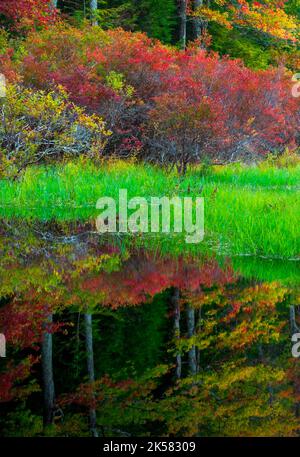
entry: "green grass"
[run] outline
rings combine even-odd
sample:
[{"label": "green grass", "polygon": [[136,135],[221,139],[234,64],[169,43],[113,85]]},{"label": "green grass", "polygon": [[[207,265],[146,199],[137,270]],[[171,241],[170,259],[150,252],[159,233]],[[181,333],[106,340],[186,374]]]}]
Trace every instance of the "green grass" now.
[{"label": "green grass", "polygon": [[205,241],[197,245],[189,245],[184,242],[184,235],[175,236],[167,235],[145,235],[134,240],[144,246],[154,247],[158,244],[162,252],[193,254],[209,250],[223,254],[234,255],[257,255],[275,258],[298,258],[300,253],[300,200],[299,195],[300,167],[286,168],[232,166],[211,168],[204,176],[199,168],[189,171],[185,177],[180,177],[175,172],[169,173],[154,166],[121,162],[116,162],[97,167],[89,162],[72,162],[67,164],[48,167],[35,167],[28,169],[19,181],[0,180],[0,217],[12,217],[37,218],[44,221],[53,219],[70,220],[95,218],[97,211],[94,206],[101,196],[109,196],[118,200],[119,188],[128,189],[128,197],[139,196],[149,198],[153,196],[203,196],[205,200]]},{"label": "green grass", "polygon": [[294,168],[277,168],[265,165],[255,166],[248,166],[241,164],[233,164],[226,166],[220,166],[212,168],[213,172],[206,177],[206,181],[221,183],[232,184],[242,186],[270,188],[278,189],[282,187],[287,188],[300,187],[300,165]]}]

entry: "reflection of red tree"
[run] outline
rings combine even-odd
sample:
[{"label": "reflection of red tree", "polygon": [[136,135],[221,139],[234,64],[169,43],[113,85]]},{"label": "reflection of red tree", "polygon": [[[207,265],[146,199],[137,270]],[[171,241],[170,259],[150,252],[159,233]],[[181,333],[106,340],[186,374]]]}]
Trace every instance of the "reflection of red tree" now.
[{"label": "reflection of red tree", "polygon": [[[11,347],[14,352],[23,351],[24,354],[39,351],[39,343],[41,343],[45,319],[49,311],[48,307],[38,302],[13,299],[0,310],[0,327],[5,335],[7,344]],[[0,374],[0,403],[27,397],[29,394],[39,388],[34,384],[24,384],[31,373],[33,367],[40,359],[40,357],[32,354],[23,357],[21,362],[15,363],[8,359],[4,372]],[[58,331],[62,324],[57,323],[47,327],[47,331],[51,333]]]},{"label": "reflection of red tree", "polygon": [[[213,259],[204,264],[198,264],[194,262],[187,263],[182,259],[178,261],[171,259],[152,259],[145,256],[135,256],[125,263],[120,271],[109,273],[103,272],[95,274],[93,267],[84,274],[80,287],[84,290],[88,290],[92,295],[103,294],[104,298],[101,302],[105,305],[114,308],[127,305],[138,305],[157,294],[170,287],[177,287],[184,291],[196,291],[203,285],[208,287],[214,284],[226,283],[233,280],[232,270],[227,266],[223,271]],[[28,353],[39,350],[46,318],[49,313],[49,304],[53,304],[53,311],[56,305],[62,302],[68,307],[69,294],[73,297],[72,293],[74,285],[67,274],[67,282],[68,288],[65,295],[63,291],[64,283],[59,284],[59,293],[38,292],[36,288],[31,286],[24,292],[22,297],[17,296],[12,298],[0,311],[0,327],[5,335],[8,344],[15,351],[24,350]],[[9,401],[31,392],[26,388],[16,388],[16,382],[24,382],[30,374],[32,367],[39,359],[31,355],[18,364],[8,364],[5,371],[0,377],[0,401]],[[46,328],[49,333],[57,332],[63,325],[57,322]],[[11,266],[11,275],[13,271]]]},{"label": "reflection of red tree", "polygon": [[25,359],[21,362],[15,365],[11,361],[7,364],[5,372],[0,374],[0,402],[8,402],[12,400],[24,398],[37,389],[36,385],[30,384],[24,387],[25,386],[16,386],[16,382],[20,383],[26,380],[30,374],[32,366],[39,361],[39,357],[35,357],[31,355]]},{"label": "reflection of red tree", "polygon": [[81,285],[83,290],[87,290],[93,294],[101,293],[105,295],[101,302],[102,304],[114,308],[127,305],[137,305],[148,300],[150,298],[168,288],[173,287],[177,287],[183,291],[197,291],[201,286],[210,287],[216,284],[223,284],[234,281],[234,276],[230,267],[226,266],[222,270],[215,260],[210,260],[203,264],[192,262],[188,263],[182,259],[178,260],[170,259],[150,259],[146,257],[132,257],[124,266],[121,271],[110,273],[101,273],[91,278],[84,279]]},{"label": "reflection of red tree", "polygon": [[[33,346],[41,341],[44,321],[49,312],[47,307],[43,304],[39,302],[29,301],[13,300],[0,311],[0,328],[2,328],[5,335],[7,343],[12,345],[15,348],[25,349]],[[53,333],[58,330],[60,324],[54,324],[46,331]]]}]

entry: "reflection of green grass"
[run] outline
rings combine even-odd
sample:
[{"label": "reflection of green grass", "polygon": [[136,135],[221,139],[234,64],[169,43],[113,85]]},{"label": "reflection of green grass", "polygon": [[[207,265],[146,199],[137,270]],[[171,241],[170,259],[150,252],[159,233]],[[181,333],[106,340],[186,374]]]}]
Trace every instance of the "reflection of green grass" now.
[{"label": "reflection of green grass", "polygon": [[168,173],[152,166],[120,162],[113,163],[97,168],[88,162],[78,163],[73,162],[63,166],[34,168],[28,169],[20,182],[0,181],[0,215],[7,217],[13,216],[34,217],[44,220],[55,218],[60,220],[85,219],[96,215],[95,204],[100,196],[110,196],[117,199],[119,188],[127,189],[129,198],[136,196],[170,196],[174,195],[187,196],[205,196],[205,242],[199,245],[187,245],[183,240],[183,236],[173,237],[165,235],[157,237],[143,236],[139,243],[152,245],[159,241],[162,250],[177,253],[196,253],[210,246],[215,250],[225,253],[289,257],[299,256],[300,250],[299,223],[300,206],[298,185],[300,174],[300,167],[285,169],[234,166],[211,169],[208,174],[203,174],[200,169],[191,170],[183,179],[174,172]]},{"label": "reflection of green grass", "polygon": [[241,257],[232,257],[231,262],[234,271],[242,275],[243,277],[251,279],[271,282],[274,281],[279,281],[283,284],[295,286],[300,284],[299,266],[297,261],[275,260],[271,260],[254,257],[245,256]]}]

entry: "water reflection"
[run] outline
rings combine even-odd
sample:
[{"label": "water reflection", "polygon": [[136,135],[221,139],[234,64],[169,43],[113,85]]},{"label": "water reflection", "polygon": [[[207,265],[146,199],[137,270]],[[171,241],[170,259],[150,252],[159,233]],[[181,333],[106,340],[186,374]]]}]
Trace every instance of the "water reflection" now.
[{"label": "water reflection", "polygon": [[299,373],[300,361],[291,355],[291,335],[300,328],[298,263],[273,261],[247,257],[224,258],[203,254],[193,258],[163,254],[157,245],[145,250],[122,239],[107,240],[100,237],[89,222],[50,222],[2,220],[0,224],[0,288],[0,331],[7,339],[7,359],[1,358],[0,391],[2,436],[33,436],[46,434],[56,436],[239,436],[287,436],[299,434],[300,392]]}]

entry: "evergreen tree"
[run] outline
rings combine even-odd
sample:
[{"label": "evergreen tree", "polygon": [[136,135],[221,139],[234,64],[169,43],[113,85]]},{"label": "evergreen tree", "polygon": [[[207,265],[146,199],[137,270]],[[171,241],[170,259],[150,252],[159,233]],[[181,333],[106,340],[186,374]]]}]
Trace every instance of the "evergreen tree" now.
[{"label": "evergreen tree", "polygon": [[156,38],[166,43],[171,43],[173,39],[173,34],[176,23],[176,8],[177,10],[176,0],[164,0],[163,2],[160,0],[134,0],[139,11],[139,25],[142,30],[146,31],[149,36]]}]

